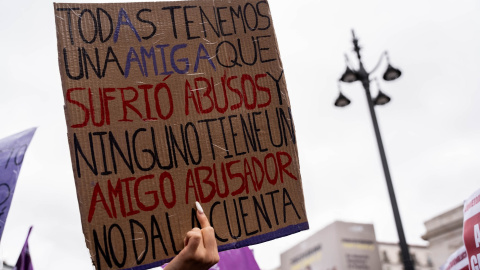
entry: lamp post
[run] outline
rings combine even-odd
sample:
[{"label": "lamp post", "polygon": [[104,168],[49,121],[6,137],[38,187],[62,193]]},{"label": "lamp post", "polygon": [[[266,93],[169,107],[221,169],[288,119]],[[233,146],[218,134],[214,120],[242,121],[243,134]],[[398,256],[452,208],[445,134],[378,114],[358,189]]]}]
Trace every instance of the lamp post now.
[{"label": "lamp post", "polygon": [[[406,241],[398,207],[390,174],[384,148],[377,120],[375,112],[374,105],[383,105],[389,102],[390,98],[379,90],[378,96],[373,101],[370,91],[370,77],[376,70],[379,66],[384,55],[388,63],[388,67],[383,76],[383,80],[390,81],[397,79],[401,74],[400,70],[395,68],[390,65],[390,61],[387,53],[385,52],[380,59],[376,67],[372,71],[367,72],[362,62],[358,41],[353,30],[352,30],[354,50],[356,53],[359,63],[358,70],[350,66],[349,65],[348,57],[346,57],[347,66],[346,70],[340,79],[340,81],[349,83],[357,81],[360,81],[365,91],[376,137],[381,159],[391,203],[396,225],[403,261],[404,269],[407,270],[414,270],[414,264],[411,259],[408,246]],[[340,107],[347,106],[351,101],[341,93],[335,102],[335,106]]]}]

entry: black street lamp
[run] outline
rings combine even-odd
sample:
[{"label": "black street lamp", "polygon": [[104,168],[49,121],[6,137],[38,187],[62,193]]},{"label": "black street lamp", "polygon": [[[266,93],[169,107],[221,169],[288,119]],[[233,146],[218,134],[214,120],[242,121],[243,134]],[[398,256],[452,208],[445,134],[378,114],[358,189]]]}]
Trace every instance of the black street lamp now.
[{"label": "black street lamp", "polygon": [[[383,105],[389,102],[390,98],[381,91],[377,83],[377,87],[379,91],[378,96],[374,99],[372,99],[370,91],[370,76],[379,66],[384,55],[388,63],[388,67],[383,76],[383,80],[390,81],[395,80],[401,76],[401,71],[391,66],[388,54],[385,52],[380,59],[377,65],[372,71],[368,72],[366,71],[362,62],[358,41],[353,30],[352,30],[354,50],[356,53],[359,63],[359,68],[355,69],[349,65],[348,58],[347,59],[347,68],[343,75],[341,76],[340,81],[349,83],[357,81],[360,81],[365,91],[369,108],[377,141],[388,190],[393,211],[403,260],[404,270],[414,270],[414,264],[411,258],[406,241],[398,207],[390,174],[377,120],[375,112],[374,105]],[[335,106],[340,107],[347,106],[351,101],[340,92],[340,95],[335,102]]]}]

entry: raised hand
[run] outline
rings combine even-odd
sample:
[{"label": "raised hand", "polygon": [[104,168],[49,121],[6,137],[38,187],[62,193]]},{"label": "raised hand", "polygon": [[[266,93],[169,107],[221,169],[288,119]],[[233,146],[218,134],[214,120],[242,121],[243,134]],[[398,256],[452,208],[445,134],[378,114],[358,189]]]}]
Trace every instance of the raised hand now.
[{"label": "raised hand", "polygon": [[184,249],[168,264],[164,270],[207,270],[219,261],[219,256],[213,226],[212,228],[200,204],[196,201],[197,213],[197,217],[201,225],[201,229],[197,228],[194,228],[187,233],[184,242]]}]

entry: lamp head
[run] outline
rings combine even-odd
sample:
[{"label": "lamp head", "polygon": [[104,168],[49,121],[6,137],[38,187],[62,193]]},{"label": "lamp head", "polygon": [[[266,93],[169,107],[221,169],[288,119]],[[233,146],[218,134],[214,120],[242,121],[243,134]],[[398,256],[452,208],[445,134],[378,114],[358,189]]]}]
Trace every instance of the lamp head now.
[{"label": "lamp head", "polygon": [[346,70],[342,76],[341,75],[340,81],[349,83],[354,82],[358,80],[358,78],[357,74],[353,71],[347,66]]},{"label": "lamp head", "polygon": [[380,90],[377,96],[374,100],[374,105],[384,105],[390,102],[391,98],[385,94],[381,91]]},{"label": "lamp head", "polygon": [[400,77],[401,76],[401,72],[399,69],[392,67],[389,63],[387,69],[385,72],[383,76],[383,79],[386,81],[392,81]]},{"label": "lamp head", "polygon": [[344,107],[350,104],[352,102],[340,92],[340,93],[334,104],[337,107]]}]

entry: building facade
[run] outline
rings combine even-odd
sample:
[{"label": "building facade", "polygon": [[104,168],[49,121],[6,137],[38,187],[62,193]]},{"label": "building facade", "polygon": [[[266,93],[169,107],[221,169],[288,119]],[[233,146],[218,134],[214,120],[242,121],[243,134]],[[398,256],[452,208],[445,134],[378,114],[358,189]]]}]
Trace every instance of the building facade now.
[{"label": "building facade", "polygon": [[[333,223],[281,254],[281,265],[277,270],[399,270],[403,270],[400,247],[397,243],[376,242],[374,228],[372,224],[353,223],[337,221]],[[427,231],[421,238],[429,242],[429,246],[409,245],[411,256],[414,261],[416,270],[438,270],[456,250],[463,246],[463,204],[436,216],[424,222]]]},{"label": "building facade", "polygon": [[4,262],[3,261],[3,265],[0,265],[0,270],[13,270],[14,268],[14,266],[11,266],[7,264]]},{"label": "building facade", "polygon": [[[381,260],[382,270],[403,270],[403,266],[400,247],[399,247],[398,243],[377,242],[380,258]],[[415,270],[436,270],[439,268],[434,268],[431,254],[427,246],[415,245],[409,245],[409,250],[410,254],[415,266]]]},{"label": "building facade", "polygon": [[464,245],[463,240],[463,205],[461,205],[452,209],[430,219],[425,221],[426,233],[421,237],[425,240],[429,242],[429,249],[432,255],[432,258],[434,269],[439,269],[444,264],[451,254]]},{"label": "building facade", "polygon": [[[277,269],[282,270],[403,270],[400,247],[397,243],[377,242],[373,224],[363,224],[337,221],[333,223],[281,254],[281,266]],[[427,246],[413,245],[409,245],[411,256],[414,261],[416,270],[438,270],[433,265],[432,256]]]},{"label": "building facade", "polygon": [[380,258],[376,243],[374,228],[372,224],[364,224],[336,221],[295,246],[281,254],[281,270],[348,270],[346,269],[376,270],[380,269]]}]

